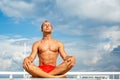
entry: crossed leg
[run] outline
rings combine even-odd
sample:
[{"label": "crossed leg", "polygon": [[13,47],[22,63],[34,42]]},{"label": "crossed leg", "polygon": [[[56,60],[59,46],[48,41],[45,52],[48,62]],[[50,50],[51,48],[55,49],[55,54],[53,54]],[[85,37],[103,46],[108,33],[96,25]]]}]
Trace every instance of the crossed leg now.
[{"label": "crossed leg", "polygon": [[30,64],[28,70],[26,67],[25,69],[28,73],[32,75],[32,77],[41,78],[62,78],[66,75],[61,75],[55,76],[47,73],[43,71],[39,68],[33,64],[32,63]]},{"label": "crossed leg", "polygon": [[28,70],[26,67],[25,69],[28,73],[32,75],[32,77],[41,78],[63,78],[66,76],[64,74],[69,71],[72,67],[70,67],[67,65],[67,61],[65,61],[63,62],[59,65],[52,71],[48,73],[47,73],[43,71],[32,63],[30,64]]},{"label": "crossed leg", "polygon": [[59,65],[53,70],[48,74],[57,75],[63,75],[67,72],[73,67],[71,66],[70,68],[67,64],[67,61],[62,62],[60,65]]}]

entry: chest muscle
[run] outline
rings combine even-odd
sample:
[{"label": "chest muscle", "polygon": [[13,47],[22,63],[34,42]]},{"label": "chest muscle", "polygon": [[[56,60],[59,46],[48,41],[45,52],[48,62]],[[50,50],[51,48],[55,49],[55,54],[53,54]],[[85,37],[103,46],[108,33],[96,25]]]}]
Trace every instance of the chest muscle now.
[{"label": "chest muscle", "polygon": [[39,51],[41,52],[45,52],[48,51],[57,52],[58,50],[58,45],[56,44],[48,43],[50,44],[43,43],[45,44],[41,44],[39,47]]}]

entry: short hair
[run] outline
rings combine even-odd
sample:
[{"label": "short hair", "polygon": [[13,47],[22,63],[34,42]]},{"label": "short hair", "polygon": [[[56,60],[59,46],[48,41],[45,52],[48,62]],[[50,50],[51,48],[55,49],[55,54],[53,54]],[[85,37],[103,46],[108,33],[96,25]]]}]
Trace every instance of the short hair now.
[{"label": "short hair", "polygon": [[[50,22],[47,20],[46,20],[42,23],[41,28],[42,29],[43,28],[43,24],[46,22]],[[52,28],[52,25],[51,26]]]}]

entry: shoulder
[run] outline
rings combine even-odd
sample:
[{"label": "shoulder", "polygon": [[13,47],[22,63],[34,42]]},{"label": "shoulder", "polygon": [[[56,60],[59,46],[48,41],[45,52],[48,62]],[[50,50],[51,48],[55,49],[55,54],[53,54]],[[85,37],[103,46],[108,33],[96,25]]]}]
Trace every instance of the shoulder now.
[{"label": "shoulder", "polygon": [[56,40],[57,43],[60,47],[64,45],[63,44],[61,41],[58,41]]},{"label": "shoulder", "polygon": [[36,47],[40,44],[41,40],[40,40],[38,41],[37,41],[33,43],[33,47]]}]

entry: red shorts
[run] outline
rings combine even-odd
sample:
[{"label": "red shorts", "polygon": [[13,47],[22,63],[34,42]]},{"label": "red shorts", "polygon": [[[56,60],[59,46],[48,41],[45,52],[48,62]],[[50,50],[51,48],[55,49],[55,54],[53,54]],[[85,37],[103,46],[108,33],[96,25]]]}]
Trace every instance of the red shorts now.
[{"label": "red shorts", "polygon": [[49,65],[44,65],[42,66],[38,66],[39,68],[43,70],[43,71],[48,73],[52,71],[54,68],[55,70],[55,66]]}]

